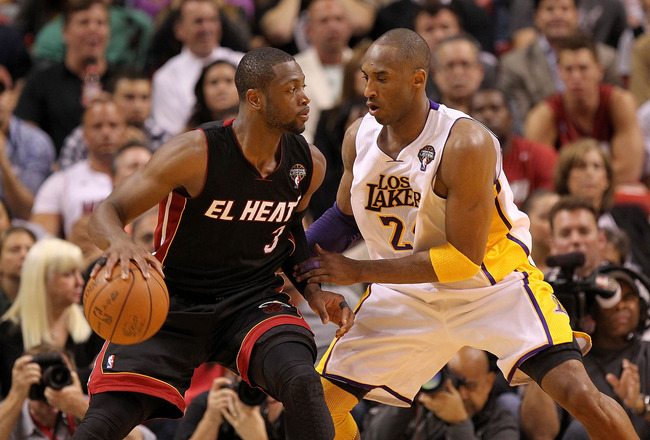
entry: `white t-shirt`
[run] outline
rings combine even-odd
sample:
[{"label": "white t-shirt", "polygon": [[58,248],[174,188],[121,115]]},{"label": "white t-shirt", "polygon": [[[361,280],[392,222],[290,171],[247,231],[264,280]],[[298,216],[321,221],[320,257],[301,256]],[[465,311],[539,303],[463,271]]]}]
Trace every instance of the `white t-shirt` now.
[{"label": "white t-shirt", "polygon": [[65,238],[69,237],[72,227],[76,221],[84,215],[90,214],[98,204],[104,200],[111,192],[113,188],[112,180],[109,175],[92,170],[87,160],[83,160],[64,170],[56,172],[46,179],[35,196],[32,214],[59,214],[62,218]]}]

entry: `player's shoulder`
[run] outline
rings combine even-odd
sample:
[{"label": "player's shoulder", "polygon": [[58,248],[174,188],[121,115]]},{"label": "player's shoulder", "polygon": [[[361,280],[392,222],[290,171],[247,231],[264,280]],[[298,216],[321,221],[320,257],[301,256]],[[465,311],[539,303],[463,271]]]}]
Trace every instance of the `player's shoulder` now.
[{"label": "player's shoulder", "polygon": [[456,120],[449,133],[445,146],[446,149],[454,148],[452,149],[467,151],[467,149],[480,149],[488,147],[493,148],[493,138],[490,132],[486,127],[470,117],[461,117]]}]

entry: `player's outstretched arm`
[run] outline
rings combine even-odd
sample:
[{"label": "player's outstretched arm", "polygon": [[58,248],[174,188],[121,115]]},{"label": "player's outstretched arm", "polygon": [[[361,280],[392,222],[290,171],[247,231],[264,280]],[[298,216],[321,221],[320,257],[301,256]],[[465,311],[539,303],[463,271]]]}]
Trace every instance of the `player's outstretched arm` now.
[{"label": "player's outstretched arm", "polygon": [[449,282],[470,278],[477,272],[483,259],[494,206],[494,182],[497,156],[493,142],[487,131],[471,120],[461,119],[456,123],[449,137],[435,183],[434,191],[440,196],[447,198],[446,217],[447,244],[404,257],[386,260],[355,260],[317,248],[317,256],[309,259],[296,270],[297,281],[307,280],[311,283],[328,282],[343,285],[365,282],[398,283]]},{"label": "player's outstretched arm", "polygon": [[[97,246],[105,250],[103,264],[105,276],[109,278],[115,264],[121,264],[121,277],[127,277],[129,260],[134,260],[145,277],[149,277],[149,264],[162,275],[162,267],[158,260],[145,250],[135,245],[132,239],[124,230],[124,226],[141,214],[163,200],[173,189],[182,189],[192,196],[199,194],[205,180],[207,147],[204,135],[201,131],[195,130],[175,137],[165,144],[154,153],[147,166],[125,179],[94,211],[89,222],[90,236]],[[90,275],[94,275],[103,267],[98,263]]]}]

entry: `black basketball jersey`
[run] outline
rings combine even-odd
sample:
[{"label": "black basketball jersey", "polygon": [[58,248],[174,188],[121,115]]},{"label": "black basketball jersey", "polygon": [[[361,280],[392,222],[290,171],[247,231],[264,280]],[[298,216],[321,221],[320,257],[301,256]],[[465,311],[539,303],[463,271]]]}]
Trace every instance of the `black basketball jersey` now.
[{"label": "black basketball jersey", "polygon": [[280,144],[281,154],[277,168],[266,178],[245,158],[232,127],[232,120],[207,123],[199,127],[205,134],[208,147],[206,180],[201,193],[192,199],[181,188],[172,192],[159,205],[159,222],[156,232],[156,258],[163,263],[167,286],[187,292],[220,296],[255,286],[266,287],[280,284],[274,274],[288,256],[293,252],[294,244],[289,230],[298,205],[309,186],[312,177],[313,165],[309,146],[301,135],[283,135]]}]

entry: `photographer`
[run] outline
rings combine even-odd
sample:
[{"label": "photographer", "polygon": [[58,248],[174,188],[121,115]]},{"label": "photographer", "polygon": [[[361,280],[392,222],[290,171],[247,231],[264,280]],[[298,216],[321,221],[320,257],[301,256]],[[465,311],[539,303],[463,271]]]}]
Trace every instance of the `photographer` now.
[{"label": "photographer", "polygon": [[497,403],[492,391],[496,375],[490,368],[490,363],[486,352],[469,347],[463,347],[447,364],[449,377],[439,390],[426,392],[421,390],[414,405],[408,408],[381,405],[372,410],[364,421],[363,440],[409,440],[413,439],[428,440],[465,440],[480,439],[519,440],[519,428],[511,413]]},{"label": "photographer", "polygon": [[[27,440],[50,439],[66,440],[71,439],[76,427],[88,409],[88,399],[82,390],[78,375],[71,366],[70,359],[61,349],[47,345],[41,345],[29,350],[15,361],[12,371],[12,385],[5,400],[0,403],[0,440]],[[126,440],[155,440],[155,436],[145,427],[139,426],[130,433]]]},{"label": "photographer", "polygon": [[[251,389],[246,383],[226,377],[219,377],[214,380],[210,389],[198,395],[192,400],[180,422],[174,440],[238,440],[277,440],[284,439],[284,433],[282,419],[283,407],[281,403],[265,396],[257,396],[262,392],[257,389]],[[238,393],[238,387],[244,387],[245,394]]]},{"label": "photographer", "polygon": [[[571,317],[580,317],[576,326],[592,335],[593,348],[583,358],[586,370],[598,390],[618,401],[627,412],[638,434],[643,438],[649,438],[650,432],[646,419],[650,420],[650,397],[646,413],[645,396],[650,393],[650,357],[648,343],[639,339],[646,325],[647,305],[640,298],[639,283],[643,275],[625,268],[603,264],[601,253],[606,240],[605,235],[598,227],[596,214],[591,204],[584,199],[573,196],[565,196],[551,209],[551,254],[561,257],[573,252],[580,252],[584,257],[584,264],[570,268],[574,276],[570,277],[559,268],[550,273],[548,279]],[[587,438],[584,428],[565,412],[560,410],[551,399],[534,384],[528,386],[521,406],[521,417],[522,429],[529,439],[552,439],[561,434],[563,439],[576,439]],[[606,298],[597,293],[592,281],[595,274],[608,277],[620,286],[620,294]],[[585,294],[585,302],[571,302],[571,295]]]}]

